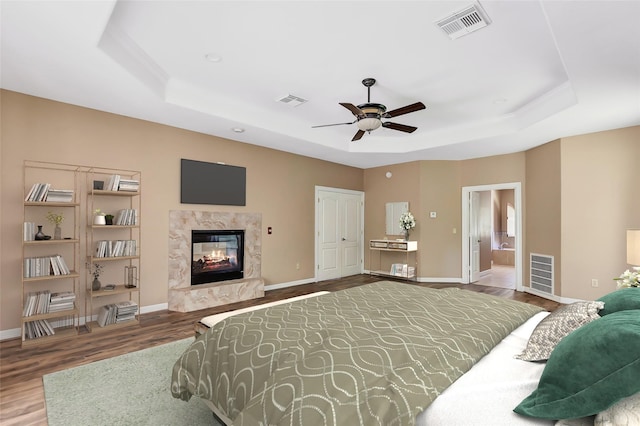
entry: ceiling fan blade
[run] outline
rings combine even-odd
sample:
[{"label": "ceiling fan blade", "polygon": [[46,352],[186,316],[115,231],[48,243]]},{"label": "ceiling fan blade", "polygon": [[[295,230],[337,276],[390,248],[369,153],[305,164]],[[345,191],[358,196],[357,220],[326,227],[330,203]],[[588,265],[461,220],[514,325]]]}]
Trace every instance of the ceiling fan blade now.
[{"label": "ceiling fan blade", "polygon": [[362,130],[358,130],[358,131],[353,138],[352,141],[355,141],[360,140],[365,133],[366,132]]},{"label": "ceiling fan blade", "polygon": [[416,127],[400,124],[389,122],[385,122],[381,124],[383,127],[404,132],[411,133],[418,129]]},{"label": "ceiling fan blade", "polygon": [[420,110],[427,108],[422,102],[418,102],[413,104],[402,107],[388,112],[383,115],[383,117],[388,118],[396,117],[402,115]]},{"label": "ceiling fan blade", "polygon": [[331,126],[346,125],[354,124],[357,120],[356,120],[352,122],[339,123],[331,124],[320,125],[312,126],[312,128],[327,127]]},{"label": "ceiling fan blade", "polygon": [[356,116],[362,116],[364,115],[363,111],[354,105],[350,103],[339,103],[339,104],[348,109]]}]

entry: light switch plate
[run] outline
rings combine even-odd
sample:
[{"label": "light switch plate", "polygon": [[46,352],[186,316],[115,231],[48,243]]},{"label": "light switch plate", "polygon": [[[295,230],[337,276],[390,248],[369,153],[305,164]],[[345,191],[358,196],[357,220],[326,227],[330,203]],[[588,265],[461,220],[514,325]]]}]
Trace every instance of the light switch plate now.
[{"label": "light switch plate", "polygon": [[433,211],[431,211],[430,214],[430,218],[436,218],[437,216],[437,212]]}]

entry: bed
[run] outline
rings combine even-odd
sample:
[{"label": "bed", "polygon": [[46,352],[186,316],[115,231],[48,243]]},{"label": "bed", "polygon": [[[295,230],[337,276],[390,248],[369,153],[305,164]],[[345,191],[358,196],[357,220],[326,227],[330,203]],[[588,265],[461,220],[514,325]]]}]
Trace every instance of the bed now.
[{"label": "bed", "polygon": [[[193,395],[202,398],[223,423],[238,425],[270,424],[339,425],[408,424],[427,425],[553,425],[554,421],[522,416],[513,412],[514,407],[535,389],[546,365],[514,359],[525,347],[532,332],[549,313],[533,305],[454,288],[436,290],[405,283],[383,281],[336,292],[310,295],[294,300],[282,301],[215,316],[202,324],[206,330],[174,364],[171,388],[173,397],[189,400]],[[593,417],[572,424],[593,424]]]}]

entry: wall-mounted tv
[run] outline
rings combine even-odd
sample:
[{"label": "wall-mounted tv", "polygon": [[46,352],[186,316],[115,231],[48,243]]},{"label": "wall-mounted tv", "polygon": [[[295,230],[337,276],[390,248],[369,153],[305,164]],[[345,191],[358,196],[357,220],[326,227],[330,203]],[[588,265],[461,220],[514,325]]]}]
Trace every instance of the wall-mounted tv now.
[{"label": "wall-mounted tv", "polygon": [[185,159],[181,159],[181,183],[180,202],[184,204],[200,204],[246,206],[246,168],[218,163],[212,163]]}]

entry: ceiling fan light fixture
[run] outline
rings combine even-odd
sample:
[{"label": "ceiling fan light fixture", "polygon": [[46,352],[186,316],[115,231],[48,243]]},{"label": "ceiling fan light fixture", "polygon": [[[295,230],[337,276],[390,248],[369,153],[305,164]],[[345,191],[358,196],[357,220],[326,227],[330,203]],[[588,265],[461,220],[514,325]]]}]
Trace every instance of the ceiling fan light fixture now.
[{"label": "ceiling fan light fixture", "polygon": [[381,125],[382,123],[380,119],[375,117],[366,117],[357,121],[357,126],[360,130],[365,131],[370,131],[378,129]]}]

